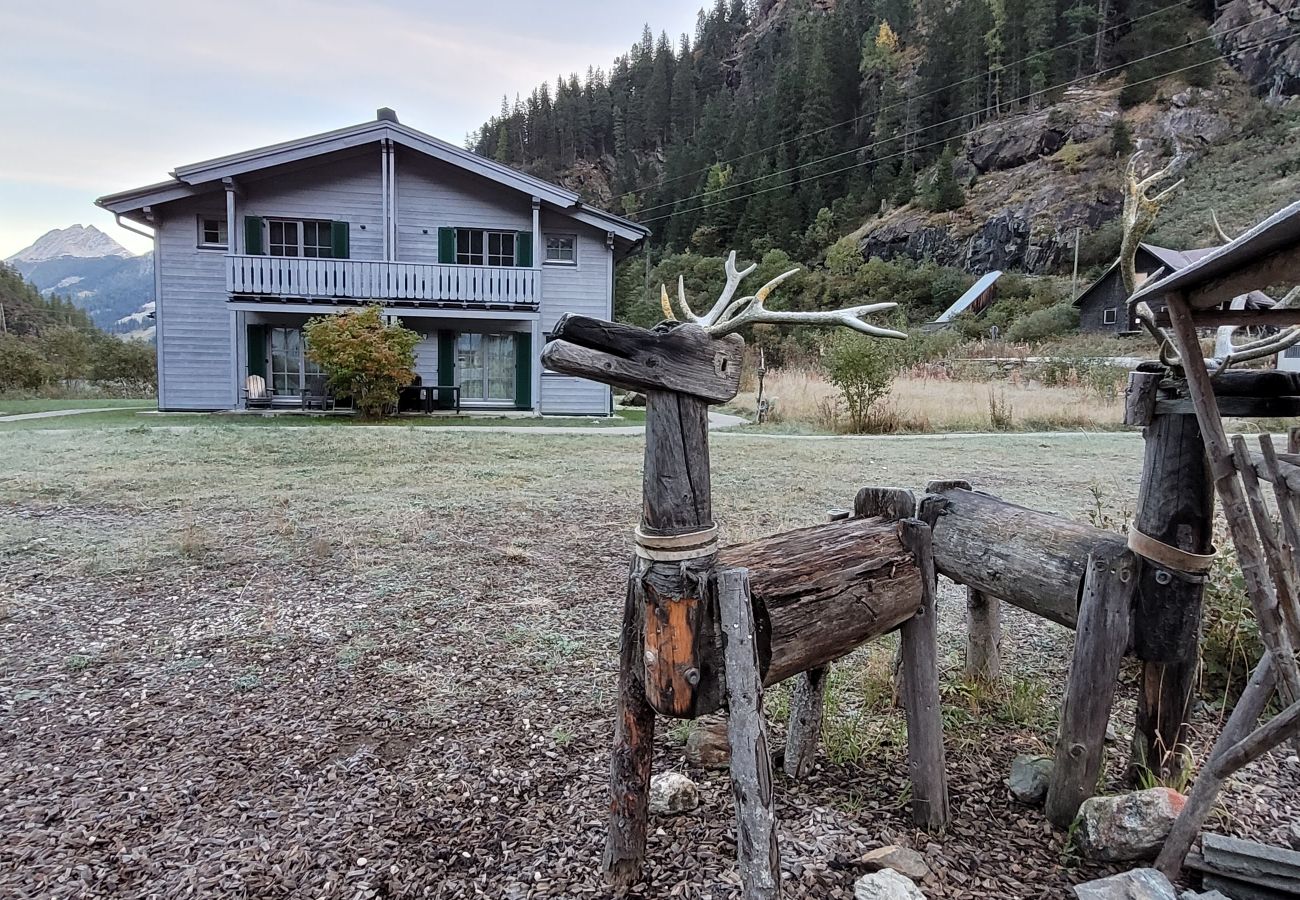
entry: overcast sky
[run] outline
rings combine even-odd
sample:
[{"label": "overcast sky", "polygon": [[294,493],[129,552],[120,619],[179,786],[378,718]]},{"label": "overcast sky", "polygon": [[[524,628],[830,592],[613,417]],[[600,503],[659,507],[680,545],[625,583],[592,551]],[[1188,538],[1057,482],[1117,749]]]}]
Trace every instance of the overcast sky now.
[{"label": "overcast sky", "polygon": [[527,94],[538,82],[596,65],[606,68],[638,38],[647,16],[654,31],[693,32],[701,0],[662,0],[652,5],[609,0],[450,2],[443,0],[369,0],[349,3],[330,0],[225,0],[220,4],[150,0],[20,0],[0,3],[0,123],[0,260],[14,253],[51,228],[93,223],[135,251],[149,250],[149,243],[114,226],[112,216],[91,205],[96,196],[163,180],[175,166],[369,120],[379,106],[392,106],[408,125],[457,143],[498,109],[502,95]]}]

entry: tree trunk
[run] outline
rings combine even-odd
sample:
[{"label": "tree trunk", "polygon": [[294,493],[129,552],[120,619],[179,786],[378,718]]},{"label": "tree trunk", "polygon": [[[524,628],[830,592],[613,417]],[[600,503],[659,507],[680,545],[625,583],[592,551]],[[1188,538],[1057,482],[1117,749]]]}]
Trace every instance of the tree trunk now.
[{"label": "tree trunk", "polygon": [[1124,539],[1117,534],[1009,503],[984,493],[954,489],[926,496],[921,503],[921,518],[932,523],[934,555],[939,574],[1069,627],[1074,627],[1078,617],[1078,599],[1089,554],[1102,545],[1124,546]]}]

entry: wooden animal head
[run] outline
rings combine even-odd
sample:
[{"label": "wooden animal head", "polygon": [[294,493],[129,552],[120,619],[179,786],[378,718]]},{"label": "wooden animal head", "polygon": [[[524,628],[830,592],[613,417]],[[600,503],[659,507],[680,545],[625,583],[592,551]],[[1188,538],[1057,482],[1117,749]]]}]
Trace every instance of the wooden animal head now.
[{"label": "wooden animal head", "polygon": [[682,278],[678,284],[678,302],[686,320],[679,320],[665,288],[661,286],[661,302],[666,319],[651,330],[581,316],[565,315],[558,321],[542,354],[543,364],[551,370],[594,380],[622,388],[640,391],[668,391],[691,395],[714,405],[732,400],[739,388],[743,340],[736,332],[751,323],[841,325],[872,336],[905,339],[906,333],[870,324],[861,317],[896,307],[896,302],[873,303],[831,311],[782,311],[766,309],[766,300],[778,285],[798,272],[795,268],[775,277],[754,294],[733,299],[742,280],[757,268],[755,264],[738,271],[734,250],[725,261],[727,284],[707,314],[698,317],[689,306]]}]

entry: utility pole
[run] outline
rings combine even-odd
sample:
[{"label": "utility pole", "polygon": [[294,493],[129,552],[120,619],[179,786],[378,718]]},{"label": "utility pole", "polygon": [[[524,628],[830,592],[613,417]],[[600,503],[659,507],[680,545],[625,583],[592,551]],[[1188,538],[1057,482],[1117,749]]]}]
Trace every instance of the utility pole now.
[{"label": "utility pole", "polygon": [[1072,279],[1072,302],[1078,298],[1077,286],[1078,280],[1079,256],[1080,234],[1081,228],[1077,225],[1075,231],[1074,254],[1073,272]]}]

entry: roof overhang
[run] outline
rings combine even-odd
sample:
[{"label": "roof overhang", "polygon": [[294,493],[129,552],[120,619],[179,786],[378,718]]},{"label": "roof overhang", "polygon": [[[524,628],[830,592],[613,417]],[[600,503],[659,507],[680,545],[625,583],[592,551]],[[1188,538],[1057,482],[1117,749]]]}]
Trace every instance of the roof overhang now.
[{"label": "roof overhang", "polygon": [[1300,200],[1275,213],[1240,236],[1175,273],[1135,292],[1129,302],[1154,299],[1176,293],[1184,295],[1192,309],[1209,309],[1230,301],[1237,296],[1277,283],[1300,281]]},{"label": "roof overhang", "polygon": [[216,189],[220,181],[386,140],[526,194],[586,224],[613,235],[626,252],[650,233],[648,229],[627,219],[585,205],[574,192],[483,157],[389,119],[380,119],[354,126],[178,167],[169,181],[100,197],[95,203],[112,212],[136,219],[144,208]]}]

